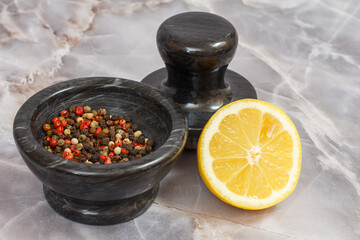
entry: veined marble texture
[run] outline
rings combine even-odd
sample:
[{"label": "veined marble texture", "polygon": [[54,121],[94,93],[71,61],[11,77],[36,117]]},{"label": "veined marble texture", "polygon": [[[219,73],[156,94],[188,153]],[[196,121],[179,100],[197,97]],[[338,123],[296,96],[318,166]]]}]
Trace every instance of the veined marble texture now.
[{"label": "veined marble texture", "polygon": [[[2,147],[0,158],[0,239],[189,239],[360,239],[360,46],[360,2],[355,0],[300,0],[296,1],[242,0],[151,0],[147,1],[95,0],[0,0],[0,143]],[[12,136],[12,123],[17,110],[25,100],[38,91],[54,83],[72,78],[92,76],[110,76],[127,78],[139,81],[149,73],[164,66],[155,42],[157,28],[165,19],[177,13],[196,10],[206,11],[226,17],[236,27],[239,37],[239,45],[235,56],[229,68],[243,75],[255,86],[259,99],[267,101],[283,109],[295,123],[301,137],[303,154],[302,171],[296,190],[284,201],[269,209],[257,211],[249,211],[235,208],[221,201],[208,191],[198,174],[195,151],[186,151],[168,176],[161,182],[159,194],[151,208],[142,216],[124,224],[102,227],[82,225],[63,218],[51,209],[44,198],[41,184],[26,166],[16,149]]]}]

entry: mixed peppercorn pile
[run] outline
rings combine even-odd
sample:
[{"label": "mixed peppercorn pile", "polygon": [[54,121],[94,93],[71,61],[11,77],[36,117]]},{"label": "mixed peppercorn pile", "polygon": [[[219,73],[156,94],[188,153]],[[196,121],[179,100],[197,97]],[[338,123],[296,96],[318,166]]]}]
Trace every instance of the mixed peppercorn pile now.
[{"label": "mixed peppercorn pile", "polygon": [[43,130],[47,133],[43,140],[43,144],[48,151],[69,160],[91,164],[111,164],[130,161],[134,159],[140,158],[153,151],[154,141],[145,137],[136,123],[132,123],[130,117],[111,115],[105,109],[101,108],[97,111],[93,110],[88,106],[83,107],[79,106],[76,107],[72,106],[67,110],[62,110],[60,116],[52,119],[50,124],[43,124]]}]

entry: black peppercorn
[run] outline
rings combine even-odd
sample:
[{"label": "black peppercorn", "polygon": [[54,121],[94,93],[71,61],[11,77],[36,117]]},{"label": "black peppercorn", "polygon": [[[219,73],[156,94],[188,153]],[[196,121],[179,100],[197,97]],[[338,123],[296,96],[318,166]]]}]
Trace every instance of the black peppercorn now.
[{"label": "black peppercorn", "polygon": [[139,130],[139,128],[137,124],[135,123],[131,125],[132,130],[135,132]]}]

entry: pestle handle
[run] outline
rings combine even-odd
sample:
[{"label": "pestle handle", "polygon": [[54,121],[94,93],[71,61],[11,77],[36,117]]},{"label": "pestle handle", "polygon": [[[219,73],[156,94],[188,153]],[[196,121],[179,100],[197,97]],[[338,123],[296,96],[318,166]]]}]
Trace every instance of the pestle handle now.
[{"label": "pestle handle", "polygon": [[157,34],[157,45],[161,56],[166,66],[168,74],[168,78],[164,85],[178,89],[193,91],[206,91],[223,89],[227,87],[224,78],[226,69],[235,54],[238,41],[237,33],[234,27],[230,22],[223,18],[213,14],[202,12],[189,12],[176,15],[163,22],[159,28]]}]

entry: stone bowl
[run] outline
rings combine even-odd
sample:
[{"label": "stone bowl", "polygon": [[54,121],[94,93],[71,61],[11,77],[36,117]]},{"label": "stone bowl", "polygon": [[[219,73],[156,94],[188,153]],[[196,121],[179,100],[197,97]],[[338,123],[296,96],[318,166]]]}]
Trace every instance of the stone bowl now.
[{"label": "stone bowl", "polygon": [[[42,183],[45,196],[50,206],[61,215],[76,222],[94,225],[108,225],[128,221],[142,214],[151,205],[157,194],[160,181],[168,174],[183,151],[187,138],[188,132],[187,121],[180,107],[170,99],[166,97],[157,90],[145,84],[120,78],[94,77],[69,80],[48,87],[29,98],[18,111],[14,121],[13,132],[16,145],[22,157],[29,168]],[[143,133],[155,141],[154,152],[146,156],[132,161],[109,165],[97,165],[74,162],[57,156],[45,150],[42,144],[42,140],[45,135],[42,126],[60,113],[61,109],[66,109],[73,105],[88,105],[95,109],[106,108],[110,114],[130,116],[139,126]]]}]

